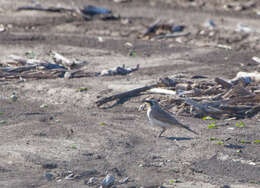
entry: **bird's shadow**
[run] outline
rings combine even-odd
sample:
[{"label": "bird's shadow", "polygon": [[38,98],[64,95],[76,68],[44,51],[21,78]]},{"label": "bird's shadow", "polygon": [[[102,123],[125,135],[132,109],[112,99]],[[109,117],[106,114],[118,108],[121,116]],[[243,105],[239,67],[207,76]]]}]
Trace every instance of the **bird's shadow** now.
[{"label": "bird's shadow", "polygon": [[194,138],[186,137],[166,137],[166,139],[173,141],[182,141],[187,140],[191,140]]}]

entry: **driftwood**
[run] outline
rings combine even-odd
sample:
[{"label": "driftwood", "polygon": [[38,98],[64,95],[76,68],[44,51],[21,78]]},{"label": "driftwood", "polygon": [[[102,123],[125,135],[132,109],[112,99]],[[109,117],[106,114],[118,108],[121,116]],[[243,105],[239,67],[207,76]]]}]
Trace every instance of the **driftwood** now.
[{"label": "driftwood", "polygon": [[222,115],[226,113],[222,110],[209,105],[210,104],[205,104],[199,103],[191,99],[187,98],[186,97],[185,102],[186,104],[190,105],[196,109],[202,116],[210,116],[214,118],[218,118]]},{"label": "driftwood", "polygon": [[134,89],[129,91],[118,94],[113,95],[108,97],[105,97],[97,101],[96,100],[96,105],[99,106],[100,106],[108,102],[115,100],[123,100],[123,99],[136,96],[142,92],[146,91],[157,86],[157,84],[153,84],[153,85],[146,86],[139,88]]},{"label": "driftwood", "polygon": [[233,85],[229,83],[224,80],[219,78],[215,78],[215,82],[221,85],[223,85],[221,86],[228,89],[232,87]]}]

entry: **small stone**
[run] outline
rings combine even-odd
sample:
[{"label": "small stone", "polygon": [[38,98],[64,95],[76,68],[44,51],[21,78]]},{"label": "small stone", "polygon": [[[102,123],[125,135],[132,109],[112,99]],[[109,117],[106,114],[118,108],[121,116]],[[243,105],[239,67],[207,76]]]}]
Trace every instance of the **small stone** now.
[{"label": "small stone", "polygon": [[47,169],[53,169],[57,168],[58,165],[54,163],[45,163],[47,164],[42,164],[42,168]]},{"label": "small stone", "polygon": [[198,33],[201,35],[205,35],[206,31],[204,30],[202,30]]},{"label": "small stone", "polygon": [[10,97],[11,101],[15,102],[16,100],[17,102],[17,97],[15,93],[13,93]]},{"label": "small stone", "polygon": [[101,43],[105,41],[104,40],[102,37],[98,37],[98,41]]},{"label": "small stone", "polygon": [[124,184],[128,182],[129,178],[130,177],[127,177],[119,181],[120,184]]},{"label": "small stone", "polygon": [[133,44],[129,42],[127,42],[124,44],[127,48],[128,47],[132,48],[133,46]]},{"label": "small stone", "polygon": [[5,30],[5,28],[3,24],[0,24],[0,32],[4,32]]},{"label": "small stone", "polygon": [[104,179],[102,183],[102,188],[107,188],[114,184],[115,180],[116,179],[112,176],[114,175],[108,174]]},{"label": "small stone", "polygon": [[215,35],[215,32],[213,31],[209,33],[209,36],[212,37]]},{"label": "small stone", "polygon": [[53,180],[54,179],[54,175],[49,173],[46,173],[45,176],[45,178],[49,181]]}]

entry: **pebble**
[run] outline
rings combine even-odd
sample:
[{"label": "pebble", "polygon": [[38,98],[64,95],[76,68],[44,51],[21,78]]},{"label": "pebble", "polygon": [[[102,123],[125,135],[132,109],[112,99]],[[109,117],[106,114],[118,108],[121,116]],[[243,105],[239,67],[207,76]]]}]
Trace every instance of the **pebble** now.
[{"label": "pebble", "polygon": [[84,184],[93,185],[97,183],[97,179],[95,177],[91,177],[88,181],[84,182],[86,183]]}]

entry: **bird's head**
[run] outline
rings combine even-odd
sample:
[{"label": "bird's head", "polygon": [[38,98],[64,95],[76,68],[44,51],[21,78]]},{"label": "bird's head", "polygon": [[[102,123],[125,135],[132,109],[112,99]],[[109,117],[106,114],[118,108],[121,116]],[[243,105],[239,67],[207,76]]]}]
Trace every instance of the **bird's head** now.
[{"label": "bird's head", "polygon": [[145,104],[149,107],[147,108],[151,108],[154,107],[158,105],[158,102],[155,100],[144,100]]}]

